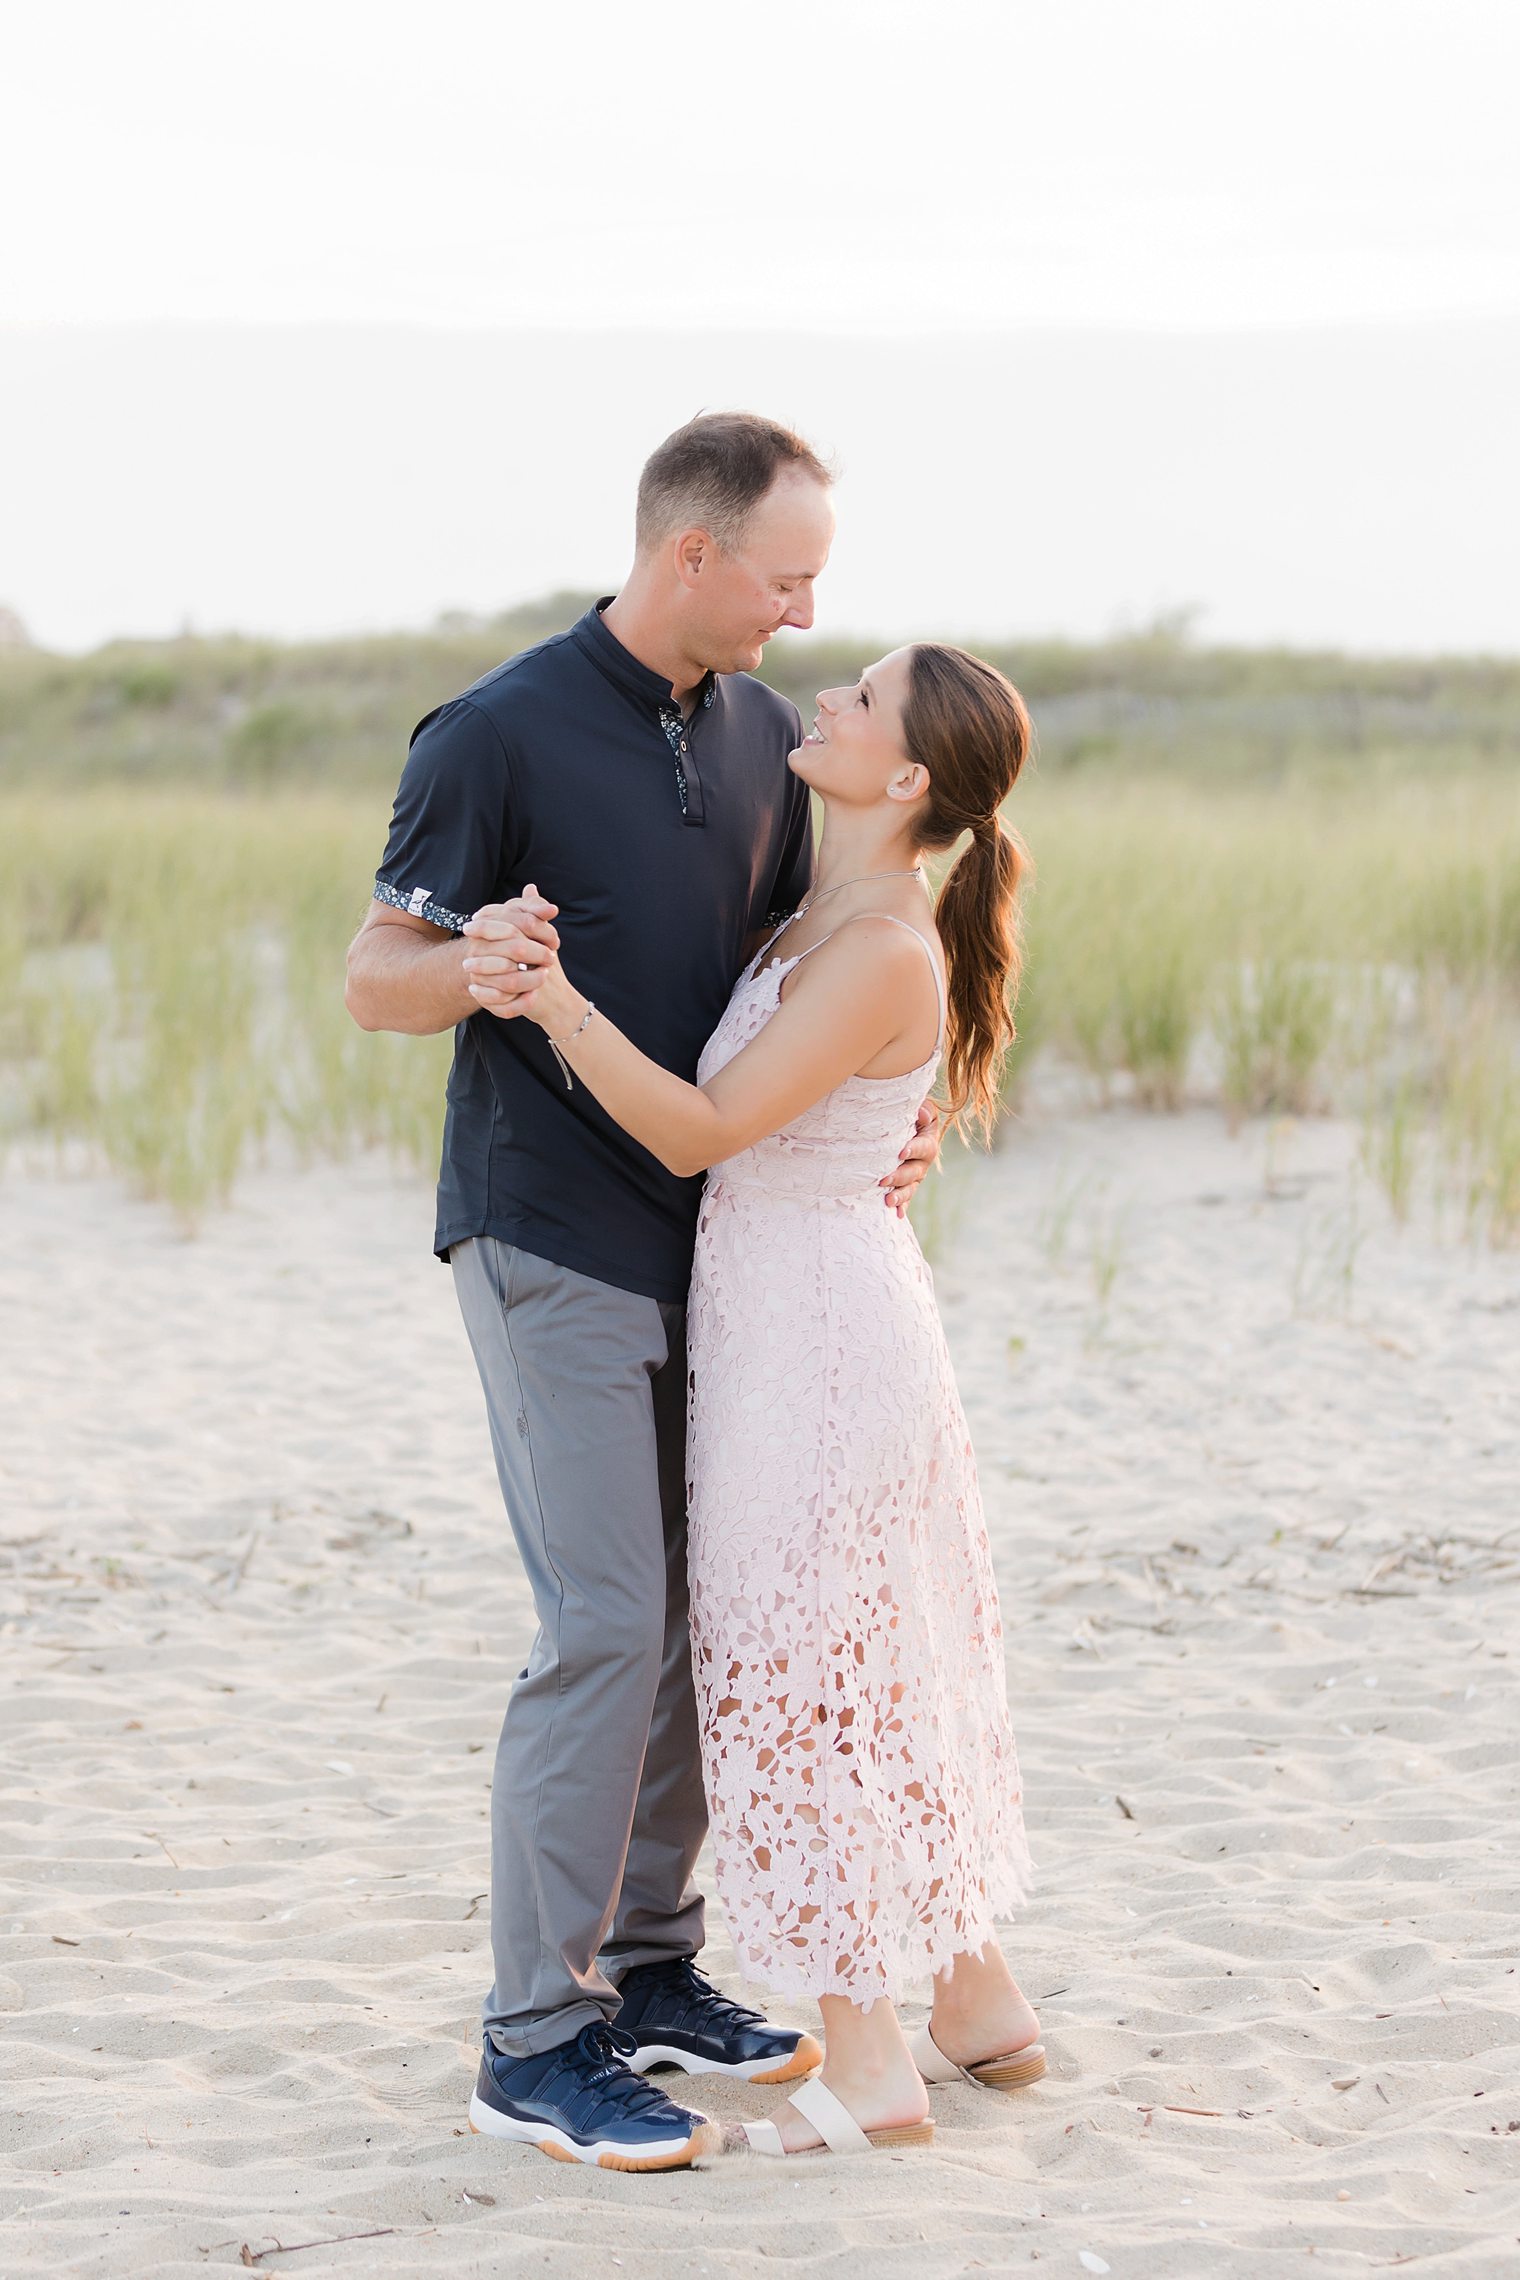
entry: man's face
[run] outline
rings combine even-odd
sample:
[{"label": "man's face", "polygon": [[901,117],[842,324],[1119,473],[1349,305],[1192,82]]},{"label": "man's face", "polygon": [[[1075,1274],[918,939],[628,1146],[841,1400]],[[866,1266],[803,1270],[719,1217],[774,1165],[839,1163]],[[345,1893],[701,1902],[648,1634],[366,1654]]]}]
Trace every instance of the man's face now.
[{"label": "man's face", "polygon": [[782,626],[808,628],[813,622],[813,583],[826,566],[836,522],[829,490],[809,476],[787,474],[780,476],[752,514],[739,551],[729,555],[713,549],[703,559],[701,578],[692,596],[692,631],[702,664],[717,672],[754,671],[761,662],[767,641]]}]

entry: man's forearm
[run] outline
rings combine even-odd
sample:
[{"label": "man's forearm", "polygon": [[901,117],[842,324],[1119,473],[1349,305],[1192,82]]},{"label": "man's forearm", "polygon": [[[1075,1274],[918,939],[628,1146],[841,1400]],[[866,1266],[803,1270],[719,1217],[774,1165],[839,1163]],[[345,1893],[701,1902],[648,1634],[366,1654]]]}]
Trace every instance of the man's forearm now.
[{"label": "man's forearm", "polygon": [[413,929],[391,925],[370,925],[361,930],[349,949],[345,1003],[360,1027],[422,1036],[446,1031],[480,1010],[465,984],[462,966],[469,945],[457,937],[429,941]]}]

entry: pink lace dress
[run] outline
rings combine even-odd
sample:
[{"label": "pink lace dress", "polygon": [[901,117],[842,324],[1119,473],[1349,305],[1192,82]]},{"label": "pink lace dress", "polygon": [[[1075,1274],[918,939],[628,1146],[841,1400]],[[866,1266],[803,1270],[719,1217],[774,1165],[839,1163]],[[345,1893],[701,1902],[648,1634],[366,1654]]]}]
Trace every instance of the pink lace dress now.
[{"label": "pink lace dress", "polygon": [[[744,1976],[796,1996],[900,1999],[961,1952],[978,1950],[1030,1887],[1019,1772],[1006,1695],[1001,1625],[973,1455],[926,1263],[911,1227],[886,1208],[878,1182],[896,1163],[939,1062],[898,1077],[848,1079],[786,1128],[710,1170],[699,1225],[690,1310],[689,1551],[694,1661],[719,1890]],[[699,1065],[705,1082],[761,1030],[798,958],[761,968],[769,943],[745,971]]]}]

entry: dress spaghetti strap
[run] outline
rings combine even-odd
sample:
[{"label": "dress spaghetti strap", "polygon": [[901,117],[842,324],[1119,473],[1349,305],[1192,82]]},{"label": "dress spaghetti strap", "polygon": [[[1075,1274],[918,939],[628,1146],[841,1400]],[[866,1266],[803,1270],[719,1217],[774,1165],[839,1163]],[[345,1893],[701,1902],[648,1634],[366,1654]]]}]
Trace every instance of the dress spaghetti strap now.
[{"label": "dress spaghetti strap", "polygon": [[939,1024],[935,1048],[936,1059],[943,1048],[947,1018],[947,1004],[944,984],[934,952],[924,935],[909,922],[884,912],[861,912],[846,920],[806,950],[796,955],[792,963],[799,964],[846,926],[863,918],[880,918],[910,933],[919,943],[931,966],[939,1009]]}]

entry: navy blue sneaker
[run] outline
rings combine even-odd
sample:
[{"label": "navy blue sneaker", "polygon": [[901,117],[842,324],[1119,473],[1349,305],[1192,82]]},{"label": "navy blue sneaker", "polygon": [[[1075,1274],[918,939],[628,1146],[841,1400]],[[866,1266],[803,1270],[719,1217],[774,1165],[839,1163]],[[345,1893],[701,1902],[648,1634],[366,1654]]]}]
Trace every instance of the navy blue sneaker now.
[{"label": "navy blue sneaker", "polygon": [[473,2131],[529,2144],[552,2158],[619,2170],[652,2171],[688,2166],[700,2155],[721,2149],[721,2131],[705,2117],[676,2105],[628,2065],[636,2049],[632,2036],[598,2021],[572,2039],[534,2056],[516,2060],[497,2052],[488,2037],[468,2115]]},{"label": "navy blue sneaker", "polygon": [[641,2073],[672,2066],[696,2074],[718,2074],[763,2085],[791,2081],[814,2072],[823,2062],[823,2050],[812,2035],[772,2025],[758,2011],[724,1997],[686,1957],[632,1967],[619,1982],[618,2030],[631,2036],[636,2047],[628,2064]]}]

